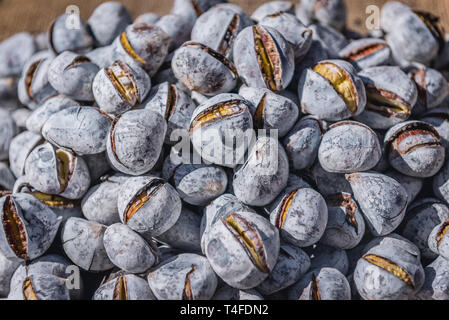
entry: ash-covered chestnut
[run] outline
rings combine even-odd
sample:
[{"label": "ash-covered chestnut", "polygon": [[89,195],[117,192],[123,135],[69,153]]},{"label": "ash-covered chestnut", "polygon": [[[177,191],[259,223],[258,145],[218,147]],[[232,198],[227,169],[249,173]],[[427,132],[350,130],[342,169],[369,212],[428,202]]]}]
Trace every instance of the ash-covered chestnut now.
[{"label": "ash-covered chestnut", "polygon": [[111,44],[116,37],[119,36],[132,21],[131,15],[125,7],[121,3],[113,1],[109,1],[99,5],[92,13],[87,22],[90,31],[95,40],[97,45],[103,47]]},{"label": "ash-covered chestnut", "polygon": [[208,260],[202,256],[194,254],[180,254],[159,264],[156,268],[149,273],[147,277],[150,288],[158,300],[207,300],[212,298],[217,286],[217,278]]},{"label": "ash-covered chestnut", "polygon": [[151,80],[145,71],[138,66],[131,66],[121,61],[117,61],[113,64],[102,69],[98,72],[93,80],[92,87],[94,97],[101,110],[109,114],[119,115],[137,106],[145,99],[151,88]]},{"label": "ash-covered chestnut", "polygon": [[144,23],[135,23],[128,26],[116,39],[112,44],[114,52],[113,54],[116,60],[120,60],[131,66],[138,66],[144,69],[151,78],[157,71],[159,69],[167,55],[169,46],[171,41],[170,37],[160,28],[154,25],[148,25]]},{"label": "ash-covered chestnut", "polygon": [[7,300],[70,300],[70,294],[66,284],[66,279],[65,279],[48,274],[36,274],[26,278],[21,285],[22,286],[12,288]]},{"label": "ash-covered chestnut", "polygon": [[246,212],[231,212],[213,224],[206,236],[205,252],[210,263],[216,274],[229,285],[235,288],[242,289],[248,289],[253,288],[261,284],[269,275],[274,268],[278,258],[280,243],[278,230],[266,219],[254,213]]},{"label": "ash-covered chestnut", "polygon": [[448,260],[440,256],[430,264],[424,268],[425,277],[425,281],[420,291],[416,295],[418,299],[423,300],[449,300],[449,277],[447,276],[449,272],[449,260]]},{"label": "ash-covered chestnut", "polygon": [[[70,14],[61,14],[52,24],[48,32],[50,49],[57,55],[65,51],[71,51],[82,54],[92,49],[94,45],[94,40],[90,33],[89,28],[79,17],[71,17]],[[70,19],[76,19],[75,22],[78,28],[70,28]]]},{"label": "ash-covered chestnut", "polygon": [[345,276],[339,271],[333,268],[323,268],[321,269],[313,270],[307,274],[297,283],[290,288],[289,293],[289,300],[351,300],[351,291],[349,283]]},{"label": "ash-covered chestnut", "polygon": [[414,83],[402,70],[397,67],[380,66],[366,69],[362,71],[359,75],[365,85],[368,100],[364,112],[356,117],[356,119],[368,125],[374,129],[387,129],[409,118],[418,98],[418,90]]},{"label": "ash-covered chestnut", "polygon": [[105,249],[108,256],[112,263],[121,269],[131,273],[143,273],[150,269],[154,265],[158,263],[158,256],[155,248],[138,234],[127,226],[121,223],[117,223],[108,227],[104,233],[103,240]]},{"label": "ash-covered chestnut", "polygon": [[121,221],[132,229],[144,235],[157,236],[165,232],[174,226],[180,215],[182,205],[178,194],[173,187],[162,179],[152,176],[131,177],[121,186],[117,202]]},{"label": "ash-covered chestnut", "polygon": [[191,28],[190,23],[184,16],[177,14],[168,14],[161,17],[158,21],[153,24],[160,28],[170,37],[171,41],[169,47],[169,53],[181,46],[182,44],[190,39]]},{"label": "ash-covered chestnut", "polygon": [[12,190],[16,181],[16,178],[13,173],[7,165],[6,163],[2,162],[0,162],[0,192],[3,188],[3,190]]},{"label": "ash-covered chestnut", "polygon": [[196,152],[205,160],[215,164],[233,168],[242,161],[242,158],[246,149],[253,139],[253,122],[250,110],[251,104],[239,95],[235,94],[220,94],[208,100],[196,108],[191,118],[189,131],[192,144]]},{"label": "ash-covered chestnut", "polygon": [[278,228],[281,236],[284,240],[299,247],[308,247],[318,242],[324,233],[328,219],[328,210],[324,198],[317,192],[310,188],[297,187],[292,190],[288,189],[275,200],[271,206],[270,220],[272,224]]},{"label": "ash-covered chestnut", "polygon": [[243,29],[238,35],[234,43],[233,52],[233,58],[238,73],[247,86],[259,88],[267,88],[274,92],[278,92],[287,88],[293,76],[294,70],[294,51],[293,47],[284,37],[280,32],[273,28],[260,25],[255,25]]},{"label": "ash-covered chestnut", "polygon": [[37,145],[44,143],[44,140],[41,135],[29,131],[25,131],[15,136],[11,141],[9,152],[9,158],[10,166],[11,170],[17,178],[25,174],[24,173],[26,160],[29,155]]},{"label": "ash-covered chestnut", "polygon": [[432,198],[424,198],[426,199],[421,199],[411,204],[407,212],[403,229],[401,233],[403,236],[412,242],[419,248],[423,258],[432,260],[436,258],[437,254],[433,253],[428,244],[429,235],[436,226],[449,219],[449,207],[437,200]]},{"label": "ash-covered chestnut", "polygon": [[286,288],[300,280],[310,267],[310,258],[304,251],[297,247],[287,244],[281,244],[279,255],[277,262],[269,276],[257,287],[257,290],[264,295],[270,295]]},{"label": "ash-covered chestnut", "polygon": [[142,14],[141,14],[137,17],[134,19],[134,23],[144,23],[150,25],[152,25],[156,23],[160,18],[161,17],[157,14],[153,12],[147,12]]},{"label": "ash-covered chestnut", "polygon": [[332,173],[324,170],[317,160],[314,165],[309,172],[312,181],[318,191],[324,196],[335,194],[342,192],[349,193],[353,193],[350,185],[346,179],[345,174],[337,173]]},{"label": "ash-covered chestnut", "polygon": [[444,35],[439,22],[439,18],[427,12],[410,9],[403,5],[399,5],[398,10],[394,11],[401,13],[392,17],[393,12],[387,13],[385,12],[391,10],[389,6],[384,6],[381,13],[382,17],[391,16],[390,19],[381,19],[381,24],[385,20],[387,24],[382,26],[387,32],[386,39],[392,50],[395,57],[399,62],[403,61],[406,63],[416,62],[424,64],[427,64],[437,56],[439,51],[444,47]]},{"label": "ash-covered chestnut", "polygon": [[408,176],[394,170],[389,171],[385,172],[386,175],[392,178],[401,184],[405,189],[407,191],[408,197],[407,203],[409,205],[414,201],[421,191],[423,187],[424,183],[424,179],[417,178]]},{"label": "ash-covered chestnut", "polygon": [[353,276],[356,288],[361,297],[366,300],[406,300],[413,299],[424,283],[424,271],[420,261],[420,251],[416,246],[407,240],[399,236],[388,236],[383,238],[373,240],[373,245],[367,245],[371,248],[359,259]]},{"label": "ash-covered chestnut", "polygon": [[21,107],[17,109],[13,111],[12,110],[11,116],[14,120],[17,126],[21,131],[25,129],[26,125],[27,118],[28,118],[32,111],[29,109],[25,107]]},{"label": "ash-covered chestnut", "polygon": [[289,1],[269,1],[265,3],[264,3],[255,9],[256,10],[252,13],[251,18],[257,23],[267,16],[277,14],[284,12],[289,13],[293,13],[294,9],[294,5]]},{"label": "ash-covered chestnut", "polygon": [[342,273],[342,274],[347,275],[349,270],[349,264],[350,264],[348,255],[346,250],[335,248],[325,245],[321,244],[317,244],[312,247],[305,249],[309,255],[311,260],[311,270],[318,270],[324,268],[332,268],[336,269]]},{"label": "ash-covered chestnut", "polygon": [[[449,260],[449,238],[447,233],[449,229],[449,218],[448,220],[443,221],[434,227],[429,235],[428,240],[428,246],[430,250],[434,253],[443,257]],[[447,209],[447,207],[444,208]]]},{"label": "ash-covered chestnut", "polygon": [[157,300],[150,288],[146,280],[136,275],[120,272],[111,279],[106,279],[95,292],[92,299],[95,300]]},{"label": "ash-covered chestnut", "polygon": [[100,223],[108,226],[118,222],[120,222],[117,205],[117,200],[121,186],[128,178],[127,176],[117,174],[112,176],[106,176],[102,182],[90,189],[83,198],[81,205],[83,214],[88,220]]},{"label": "ash-covered chestnut", "polygon": [[[56,288],[60,287],[59,282],[60,282],[69,289],[68,292],[71,299],[79,299],[83,291],[83,286],[84,284],[81,278],[75,279],[69,279],[71,272],[69,266],[72,264],[65,258],[59,255],[50,254],[41,257],[29,263],[21,263],[14,273],[11,280],[11,292],[7,299],[23,299],[24,294],[26,293],[28,298],[32,297],[33,290],[29,286],[23,286],[29,277],[38,276],[40,275],[57,277],[61,281],[55,281],[54,279],[50,279],[50,283],[53,283],[52,288],[56,283]],[[40,288],[43,290],[36,290],[39,288],[35,288],[34,292],[37,296],[46,294],[47,288]],[[65,297],[65,290],[62,292]]]},{"label": "ash-covered chestnut", "polygon": [[167,131],[165,139],[165,143],[173,145],[177,142],[176,137],[171,137],[173,131],[180,129],[187,130],[189,129],[191,118],[196,106],[190,97],[176,85],[165,82],[153,88],[150,92],[144,104],[145,109],[151,110],[160,114],[164,117],[167,122]]},{"label": "ash-covered chestnut", "polygon": [[161,115],[150,110],[131,110],[115,118],[109,131],[106,141],[108,158],[113,168],[123,173],[137,176],[145,173],[151,170],[155,165],[161,153],[165,136],[166,135],[167,125],[164,119]]},{"label": "ash-covered chestnut", "polygon": [[99,47],[85,54],[86,57],[90,59],[92,63],[96,64],[99,68],[104,68],[112,64],[115,60],[114,52],[113,49],[113,45],[103,47]]},{"label": "ash-covered chestnut", "polygon": [[174,54],[171,64],[175,77],[183,83],[188,89],[193,90],[205,95],[212,96],[222,93],[230,92],[236,86],[238,77],[236,68],[232,62],[223,55],[201,43],[190,41],[183,44]]},{"label": "ash-covered chestnut", "polygon": [[318,158],[321,165],[326,171],[337,173],[347,173],[365,171],[372,169],[379,161],[382,155],[382,150],[377,136],[375,132],[367,126],[358,122],[350,121],[342,121],[330,126],[328,130],[323,137],[318,152]]},{"label": "ash-covered chestnut", "polygon": [[200,232],[201,220],[201,216],[190,210],[185,208],[183,208],[177,221],[172,227],[161,235],[157,236],[157,240],[167,244],[171,247],[177,249],[189,252],[201,252],[201,236]]},{"label": "ash-covered chestnut", "polygon": [[5,257],[1,252],[0,255],[0,297],[5,297],[9,294],[10,290],[10,285],[11,279],[15,271],[19,266],[20,265],[20,261],[15,259],[9,259]]},{"label": "ash-covered chestnut", "polygon": [[291,43],[293,47],[295,55],[295,61],[299,61],[306,55],[309,50],[312,43],[312,31],[309,29],[299,20],[292,14],[284,12],[279,12],[265,17],[258,23],[264,26],[271,27],[275,29],[281,33],[287,41]]},{"label": "ash-covered chestnut", "polygon": [[103,240],[105,231],[107,227],[101,224],[90,221],[80,218],[73,217],[68,219],[62,228],[61,235],[61,239],[63,247],[65,253],[70,259],[74,263],[78,266],[87,271],[105,271],[113,268],[113,264],[109,259],[105,249]]},{"label": "ash-covered chestnut", "polygon": [[112,119],[106,114],[102,112],[97,108],[84,106],[74,106],[62,110],[52,115],[45,123],[42,129],[42,134],[46,140],[56,146],[71,150],[76,153],[81,155],[96,154],[100,153],[106,150],[106,140],[108,132],[111,126]]},{"label": "ash-covered chestnut", "polygon": [[41,192],[49,194],[59,195],[71,199],[80,199],[88,190],[91,181],[89,171],[84,160],[72,152],[61,149],[56,149],[49,143],[44,143],[34,148],[25,161],[25,173],[32,187]]},{"label": "ash-covered chestnut", "polygon": [[446,161],[446,163],[438,174],[434,177],[433,182],[433,190],[435,195],[440,199],[444,201],[448,204],[449,204],[449,161]]},{"label": "ash-covered chestnut", "polygon": [[279,194],[287,185],[289,170],[289,165],[287,156],[283,148],[275,138],[264,136],[260,136],[249,151],[245,163],[236,169],[233,180],[233,190],[238,199],[244,203],[251,206],[265,206],[275,199]]},{"label": "ash-covered chestnut", "polygon": [[449,109],[444,107],[435,108],[430,110],[418,118],[421,121],[426,122],[430,124],[437,130],[440,135],[441,143],[445,147],[446,151],[446,157],[449,157]]},{"label": "ash-covered chestnut", "polygon": [[69,51],[65,51],[56,57],[51,63],[48,70],[48,80],[52,87],[56,89],[61,94],[63,94],[75,100],[84,101],[93,101],[94,97],[92,91],[92,82],[99,70],[98,66],[90,61],[90,59],[86,57]]},{"label": "ash-covered chestnut", "polygon": [[47,99],[58,93],[51,85],[48,80],[48,72],[53,59],[52,55],[46,52],[42,53],[38,53],[31,58],[23,68],[22,75],[18,83],[18,97],[21,103],[32,110],[36,109],[37,107]]},{"label": "ash-covered chestnut", "polygon": [[433,126],[427,123],[419,121],[409,121],[398,124],[393,127],[386,133],[384,143],[385,151],[388,156],[388,159],[392,167],[403,174],[419,178],[426,178],[434,176],[441,169],[444,164],[445,156],[445,148],[441,143],[441,139],[439,134]]},{"label": "ash-covered chestnut", "polygon": [[62,110],[70,107],[79,106],[79,103],[75,101],[70,98],[63,95],[56,95],[56,96],[49,98],[30,114],[26,121],[26,129],[32,132],[40,134],[45,123],[52,115]]},{"label": "ash-covered chestnut", "polygon": [[248,15],[242,11],[237,11],[233,8],[225,6],[217,6],[210,9],[199,17],[196,21],[191,33],[191,40],[205,45],[223,55],[227,57],[232,56],[232,48],[235,40],[239,32],[245,28],[253,24]]},{"label": "ash-covered chestnut", "polygon": [[296,9],[296,15],[300,20],[309,25],[314,22],[318,22],[320,24],[334,28],[338,30],[342,30],[346,27],[346,23],[347,9],[344,0],[328,0],[324,1],[320,0],[302,0]]},{"label": "ash-covered chestnut", "polygon": [[12,76],[20,76],[22,69],[27,62],[31,57],[37,50],[33,37],[30,33],[22,32],[23,33],[18,33],[6,39],[0,43],[0,78]]},{"label": "ash-covered chestnut", "polygon": [[227,174],[223,168],[214,165],[196,164],[187,163],[173,155],[174,149],[166,159],[163,168],[163,178],[171,182],[176,189],[182,199],[186,202],[193,205],[200,206],[206,205],[225,192],[228,182]]},{"label": "ash-covered chestnut", "polygon": [[318,150],[321,142],[322,137],[325,131],[324,129],[325,125],[322,121],[312,116],[305,116],[298,121],[292,129],[291,129],[283,140],[283,145],[288,156],[291,168],[298,171],[309,168],[314,164],[318,154]]},{"label": "ash-covered chestnut", "polygon": [[9,259],[32,260],[42,255],[48,250],[54,239],[58,230],[61,220],[57,217],[53,211],[32,196],[27,194],[14,194],[0,198],[0,202],[2,226],[0,229],[0,251]]},{"label": "ash-covered chestnut", "polygon": [[250,111],[253,116],[253,125],[255,129],[278,130],[278,136],[283,138],[296,122],[300,113],[297,105],[290,99],[279,94],[277,94],[268,89],[260,88],[254,88],[243,86],[239,89],[239,94],[244,98],[251,103],[249,107]]},{"label": "ash-covered chestnut", "polygon": [[203,215],[201,222],[200,230],[201,240],[201,248],[204,254],[205,252],[205,246],[206,236],[209,231],[214,224],[218,221],[223,218],[228,214],[232,212],[255,212],[255,211],[238,200],[238,198],[232,194],[227,193],[220,196],[213,201],[204,208]]},{"label": "ash-covered chestnut", "polygon": [[347,193],[340,193],[326,197],[326,202],[328,210],[328,220],[325,232],[320,240],[320,243],[333,247],[346,250],[351,249],[358,245],[364,236],[365,230],[365,223],[357,204],[351,195]]},{"label": "ash-covered chestnut", "polygon": [[10,144],[12,140],[17,134],[19,132],[16,124],[14,120],[9,113],[9,112],[0,108],[0,135],[2,138],[0,141],[0,160],[4,160],[8,159],[9,153]]},{"label": "ash-covered chestnut", "polygon": [[442,74],[437,70],[429,68],[414,68],[409,73],[410,78],[415,82],[418,90],[418,98],[416,106],[413,110],[413,114],[421,114],[426,111],[440,106],[449,94],[449,84]]},{"label": "ash-covered chestnut", "polygon": [[214,6],[217,5],[225,4],[226,1],[222,0],[175,0],[172,8],[171,13],[181,15],[189,21],[190,28],[193,26],[197,18]]},{"label": "ash-covered chestnut", "polygon": [[382,236],[390,234],[399,226],[403,219],[406,211],[408,195],[403,186],[395,180],[385,175],[373,172],[357,173],[345,175],[351,185],[354,197],[361,209],[366,220],[368,226],[372,234],[376,236]]},{"label": "ash-covered chestnut", "polygon": [[299,81],[298,92],[303,113],[312,114],[320,119],[332,121],[340,121],[360,114],[364,111],[366,103],[366,93],[362,80],[358,77],[354,68],[350,63],[342,60],[327,60],[320,62],[311,69],[308,69],[303,72]]},{"label": "ash-covered chestnut", "polygon": [[361,70],[377,66],[384,66],[392,64],[391,50],[386,41],[380,39],[370,38],[362,38],[364,39],[354,40],[339,52],[341,58],[350,62],[354,65]]},{"label": "ash-covered chestnut", "polygon": [[313,41],[319,43],[323,47],[327,54],[330,59],[340,59],[339,52],[346,47],[349,43],[348,39],[343,34],[331,27],[320,24],[313,24],[308,27],[313,31],[312,37]]}]

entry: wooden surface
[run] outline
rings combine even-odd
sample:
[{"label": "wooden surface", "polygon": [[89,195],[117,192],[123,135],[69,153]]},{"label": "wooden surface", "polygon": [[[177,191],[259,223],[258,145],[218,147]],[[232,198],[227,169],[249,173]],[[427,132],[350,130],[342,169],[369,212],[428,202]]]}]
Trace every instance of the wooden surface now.
[{"label": "wooden surface", "polygon": [[[105,0],[0,0],[0,40],[20,31],[28,31],[37,32],[46,30],[54,18],[63,13],[68,5],[76,5],[80,8],[82,17],[86,20],[94,8]],[[388,1],[385,0],[346,0],[349,11],[348,23],[351,28],[363,32],[366,18],[365,10],[368,5],[375,4],[380,6]],[[135,18],[139,13],[150,12],[154,12],[160,14],[164,14],[168,13],[174,0],[121,0],[131,12]],[[407,3],[417,8],[429,11],[441,16],[442,20],[447,31],[449,32],[449,0],[408,0],[403,2]],[[257,6],[266,1],[262,0],[230,0],[230,2],[239,4],[246,12],[251,13]],[[298,1],[291,1],[295,3]]]}]

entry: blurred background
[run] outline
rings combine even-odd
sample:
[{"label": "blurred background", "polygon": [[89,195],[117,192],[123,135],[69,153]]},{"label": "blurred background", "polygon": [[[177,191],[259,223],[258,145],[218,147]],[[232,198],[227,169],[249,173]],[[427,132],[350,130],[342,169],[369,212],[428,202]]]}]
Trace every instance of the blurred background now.
[{"label": "blurred background", "polygon": [[[70,5],[76,5],[80,8],[82,19],[87,20],[94,8],[106,0],[0,0],[0,41],[18,32],[25,31],[37,32],[47,30],[53,19],[65,12],[66,7]],[[349,10],[348,24],[350,28],[360,32],[365,32],[365,20],[367,16],[365,10],[368,5],[376,5],[381,6],[388,0],[345,0]],[[145,12],[153,12],[162,15],[168,13],[174,0],[121,0],[121,2],[130,10],[134,17]],[[401,0],[406,3],[418,9],[429,11],[441,17],[446,30],[449,32],[449,0]],[[250,13],[261,4],[268,1],[262,0],[230,0],[229,2],[238,4],[248,13]],[[298,0],[292,2],[297,4]]]}]

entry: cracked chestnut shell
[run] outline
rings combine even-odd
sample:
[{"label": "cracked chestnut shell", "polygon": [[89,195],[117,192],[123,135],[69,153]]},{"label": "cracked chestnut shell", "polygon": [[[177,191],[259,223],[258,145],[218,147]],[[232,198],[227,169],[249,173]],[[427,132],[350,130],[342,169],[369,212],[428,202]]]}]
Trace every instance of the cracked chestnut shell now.
[{"label": "cracked chestnut shell", "polygon": [[164,60],[168,53],[168,49],[171,42],[170,37],[160,28],[154,25],[148,25],[144,23],[135,23],[128,26],[113,42],[113,55],[116,60],[120,60],[131,66],[138,66],[145,70],[150,77],[154,76],[164,61]]},{"label": "cracked chestnut shell", "polygon": [[433,260],[437,258],[437,255],[429,248],[428,243],[429,235],[436,226],[449,219],[449,207],[436,199],[430,198],[424,198],[426,199],[421,199],[411,204],[407,212],[403,228],[401,234],[416,245],[420,250],[423,258]]},{"label": "cracked chestnut shell", "polygon": [[92,299],[95,300],[157,300],[150,288],[146,280],[133,274],[129,274],[122,272],[120,272],[111,279],[106,279],[95,292]]},{"label": "cracked chestnut shell", "polygon": [[449,300],[449,279],[447,275],[449,271],[449,261],[441,256],[439,256],[430,264],[424,268],[425,276],[425,281],[423,286],[416,296],[421,300]]},{"label": "cracked chestnut shell", "polygon": [[85,56],[79,55],[73,52],[65,51],[56,57],[51,63],[48,70],[48,80],[52,87],[56,89],[61,94],[63,94],[75,100],[82,101],[94,101],[94,97],[92,91],[92,83],[99,69],[97,65],[91,62],[91,60]]},{"label": "cracked chestnut shell", "polygon": [[319,242],[321,243],[335,248],[348,250],[353,248],[359,244],[363,237],[365,232],[365,223],[361,212],[351,194],[345,193],[333,194],[325,198],[328,210],[328,220],[325,231]]},{"label": "cracked chestnut shell", "polygon": [[56,149],[49,143],[45,143],[36,147],[28,156],[25,163],[25,174],[32,187],[41,192],[60,196],[71,199],[80,199],[87,191],[91,182],[89,170],[84,160],[72,152],[61,149]]},{"label": "cracked chestnut shell", "polygon": [[326,171],[337,173],[347,173],[365,171],[372,169],[377,165],[382,155],[382,149],[378,138],[375,132],[367,126],[361,123],[353,121],[343,121],[331,125],[323,137],[318,152],[318,158],[321,165]]},{"label": "cracked chestnut shell", "polygon": [[106,150],[106,146],[107,134],[110,128],[112,120],[109,116],[101,111],[97,108],[84,106],[74,106],[62,110],[52,115],[45,123],[42,129],[42,135],[46,140],[56,146],[70,150],[80,155],[89,155],[101,153]]},{"label": "cracked chestnut shell", "polygon": [[390,65],[392,62],[391,50],[389,46],[385,41],[380,39],[364,38],[365,39],[354,40],[339,52],[340,57],[345,60],[350,62],[354,65],[361,70],[377,66],[381,66]]},{"label": "cracked chestnut shell", "polygon": [[258,23],[262,20],[267,16],[284,12],[289,13],[293,13],[294,11],[294,5],[289,1],[268,1],[268,2],[261,5],[255,9],[251,16],[251,19]]},{"label": "cracked chestnut shell", "polygon": [[290,288],[289,293],[289,299],[294,300],[351,300],[351,289],[348,281],[342,273],[336,269],[332,268],[322,268],[311,271],[307,274],[297,283]]},{"label": "cracked chestnut shell", "polygon": [[290,188],[283,192],[271,205],[270,222],[279,229],[280,234],[283,239],[288,242],[299,247],[308,247],[318,242],[323,235],[328,221],[328,209],[324,198],[317,192],[310,188],[297,187]]},{"label": "cracked chestnut shell", "polygon": [[218,52],[226,57],[230,57],[232,54],[232,50],[235,39],[241,30],[253,24],[248,15],[242,11],[236,11],[235,9],[225,6],[217,6],[211,8],[197,19],[191,33],[191,40],[195,42],[201,43]]},{"label": "cracked chestnut shell", "polygon": [[151,85],[151,80],[145,71],[141,68],[137,66],[131,66],[121,61],[116,61],[113,64],[102,69],[98,72],[93,80],[92,87],[94,97],[101,110],[109,114],[119,115],[141,104],[150,91]]},{"label": "cracked chestnut shell", "polygon": [[247,86],[259,88],[267,88],[274,92],[278,92],[287,88],[293,77],[294,69],[294,51],[293,47],[284,37],[280,32],[273,28],[260,25],[246,27],[238,35],[234,43],[233,54],[234,62],[239,75],[243,80]]},{"label": "cracked chestnut shell", "polygon": [[158,300],[207,300],[212,298],[217,286],[217,278],[208,260],[203,256],[187,253],[178,255],[161,263],[148,274],[147,278],[150,288]]},{"label": "cracked chestnut shell", "polygon": [[167,122],[167,131],[164,142],[171,145],[176,143],[175,137],[171,137],[172,132],[179,129],[189,130],[190,122],[193,113],[196,108],[195,104],[189,96],[176,85],[165,82],[158,85],[151,90],[144,104],[144,108],[150,110],[157,112],[163,116]]},{"label": "cracked chestnut shell", "polygon": [[138,177],[131,177],[121,186],[117,202],[121,221],[135,231],[145,236],[157,236],[165,232],[175,225],[181,212],[182,203],[178,194],[173,187],[162,179],[152,176],[142,176]]},{"label": "cracked chestnut shell", "polygon": [[171,64],[174,75],[179,80],[190,90],[196,91],[207,96],[214,96],[221,93],[229,92],[236,86],[238,78],[237,71],[233,63],[222,54],[203,44],[194,41],[190,41],[185,43],[175,51]]},{"label": "cracked chestnut shell", "polygon": [[268,15],[262,19],[259,23],[261,25],[274,28],[282,34],[285,38],[285,39],[291,43],[294,49],[295,57],[295,62],[299,62],[306,55],[310,48],[312,43],[312,31],[306,27],[303,23],[292,14],[285,12],[281,12],[269,15]]},{"label": "cracked chestnut shell", "polygon": [[[252,116],[250,112],[251,103],[236,94],[220,94],[208,100],[196,108],[191,118],[189,131],[192,144],[195,150],[205,161],[224,166],[234,168],[241,162],[241,158],[247,147],[245,143],[245,138],[248,139],[248,145],[253,139],[252,133],[253,125]],[[230,143],[235,139],[237,143]]]},{"label": "cracked chestnut shell", "polygon": [[253,125],[255,129],[278,130],[279,137],[284,137],[297,121],[300,112],[298,106],[291,99],[275,93],[270,90],[261,88],[254,88],[243,86],[239,89],[239,94],[244,98],[251,103],[249,106],[251,114],[253,115]]},{"label": "cracked chestnut shell", "polygon": [[442,107],[432,109],[419,117],[419,120],[430,124],[437,130],[440,135],[442,145],[446,148],[446,157],[449,157],[449,109]]},{"label": "cracked chestnut shell", "polygon": [[362,122],[374,129],[388,129],[397,124],[409,118],[416,103],[418,98],[418,91],[416,86],[404,72],[397,67],[380,66],[366,69],[362,71],[359,75],[365,85],[368,100],[364,112],[356,117],[357,120]]},{"label": "cracked chestnut shell", "polygon": [[368,300],[406,300],[413,299],[424,283],[424,270],[420,261],[421,256],[418,248],[414,244],[399,236],[394,235],[375,239],[372,245],[368,245],[370,248],[359,260],[354,272],[354,281],[358,292],[363,299]]},{"label": "cracked chestnut shell", "polygon": [[25,172],[25,164],[27,158],[34,148],[45,141],[40,134],[37,134],[29,131],[25,131],[15,136],[11,141],[9,152],[9,161],[11,170],[17,178],[21,177]]},{"label": "cracked chestnut shell", "polygon": [[113,268],[114,264],[109,259],[105,249],[103,240],[105,231],[107,227],[101,224],[83,219],[81,218],[73,217],[68,219],[62,228],[61,235],[62,246],[65,253],[73,263],[87,271],[105,271]]},{"label": "cracked chestnut shell", "polygon": [[394,179],[382,174],[372,172],[347,174],[346,178],[351,185],[354,197],[361,209],[366,220],[368,226],[372,234],[376,236],[382,236],[390,234],[399,226],[403,219],[406,211],[408,195],[406,191],[402,185]]},{"label": "cracked chestnut shell", "polygon": [[129,111],[115,118],[110,128],[108,136],[106,140],[106,147],[108,159],[114,169],[126,174],[135,176],[143,174],[151,170],[156,164],[161,153],[167,128],[166,122],[160,114],[147,110],[142,109]]},{"label": "cracked chestnut shell", "polygon": [[334,121],[340,121],[360,114],[364,111],[366,103],[366,95],[365,88],[362,81],[358,76],[353,66],[348,62],[341,60],[326,60],[318,63],[312,68],[303,71],[298,86],[298,94],[301,102],[301,106],[303,113],[311,114],[323,120]]},{"label": "cracked chestnut shell", "polygon": [[258,214],[247,212],[231,212],[214,223],[206,236],[205,252],[208,259],[216,274],[229,285],[235,288],[242,289],[248,289],[253,288],[259,285],[267,278],[274,267],[278,258],[280,243],[278,230],[269,221]]},{"label": "cracked chestnut shell", "polygon": [[50,247],[57,233],[61,220],[57,217],[53,211],[32,196],[27,194],[16,194],[4,196],[0,198],[1,220],[2,224],[0,230],[0,249],[7,259],[32,260],[44,254]]},{"label": "cracked chestnut shell", "polygon": [[434,227],[429,235],[428,240],[428,245],[431,251],[436,254],[441,256],[449,260],[449,239],[448,235],[449,227],[449,219],[446,219]]},{"label": "cracked chestnut shell", "polygon": [[407,121],[399,124],[393,127],[386,133],[384,143],[385,151],[388,156],[389,161],[392,167],[403,174],[419,178],[426,178],[431,177],[437,174],[444,164],[445,156],[445,148],[441,143],[441,139],[439,134],[433,126],[427,123],[419,121]]}]

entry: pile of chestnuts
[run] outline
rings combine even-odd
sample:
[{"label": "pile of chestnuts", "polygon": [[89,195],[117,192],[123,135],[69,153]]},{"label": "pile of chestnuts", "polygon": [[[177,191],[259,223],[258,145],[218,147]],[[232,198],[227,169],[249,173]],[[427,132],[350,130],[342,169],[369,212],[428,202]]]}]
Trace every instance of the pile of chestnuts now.
[{"label": "pile of chestnuts", "polygon": [[449,299],[449,37],[441,28],[438,17],[394,1],[382,7],[380,29],[363,36],[346,27],[347,11],[343,0],[303,0],[296,6],[286,1],[266,2],[249,15],[238,6],[221,0],[175,0],[172,11],[164,16],[146,12],[133,20],[128,10],[119,2],[103,2],[78,29],[68,28],[66,13],[55,20],[45,34],[20,33],[0,42],[0,298],[21,300],[72,299],[119,300],[266,300],[378,300]]}]

